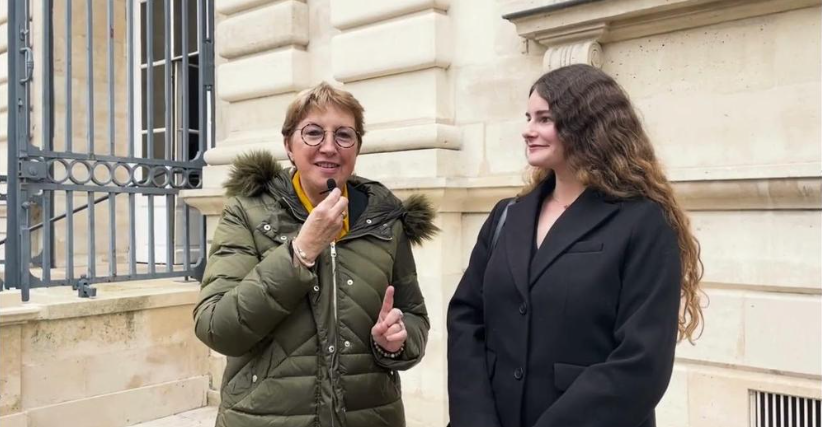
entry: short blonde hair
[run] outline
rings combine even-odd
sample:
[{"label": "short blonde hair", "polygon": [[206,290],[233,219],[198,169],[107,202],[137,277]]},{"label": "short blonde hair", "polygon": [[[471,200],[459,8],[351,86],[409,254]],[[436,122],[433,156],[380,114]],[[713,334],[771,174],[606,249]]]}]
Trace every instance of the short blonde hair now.
[{"label": "short blonde hair", "polygon": [[364,121],[364,110],[360,103],[351,93],[333,87],[326,82],[322,82],[316,86],[305,90],[299,93],[289,106],[282,129],[282,134],[286,140],[295,132],[298,124],[313,110],[323,110],[329,106],[333,106],[351,114],[354,118],[356,130],[358,134],[357,147],[359,151],[362,144],[362,138],[365,134]]}]

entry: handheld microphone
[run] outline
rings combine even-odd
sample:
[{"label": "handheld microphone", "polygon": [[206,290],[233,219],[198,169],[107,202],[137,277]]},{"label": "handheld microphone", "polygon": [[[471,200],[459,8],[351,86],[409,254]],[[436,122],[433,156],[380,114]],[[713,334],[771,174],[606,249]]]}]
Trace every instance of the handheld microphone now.
[{"label": "handheld microphone", "polygon": [[334,179],[330,178],[327,181],[327,190],[322,191],[321,194],[325,194],[328,193],[337,187],[336,181]]}]

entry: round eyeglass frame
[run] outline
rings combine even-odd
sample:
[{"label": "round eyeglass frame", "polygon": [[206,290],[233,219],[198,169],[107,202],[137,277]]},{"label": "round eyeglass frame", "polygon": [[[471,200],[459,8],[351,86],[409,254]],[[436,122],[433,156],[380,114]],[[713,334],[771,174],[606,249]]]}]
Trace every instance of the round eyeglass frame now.
[{"label": "round eyeglass frame", "polygon": [[[318,125],[314,123],[309,123],[300,128],[296,129],[296,131],[299,131],[302,141],[307,145],[313,147],[319,146],[324,142],[326,134],[331,131],[325,129]],[[360,134],[355,128],[348,126],[342,126],[335,128],[333,132],[334,136],[334,143],[341,148],[351,148],[359,142]],[[351,129],[354,133],[356,135],[356,139],[349,145],[344,145],[339,142],[336,137],[336,132],[344,128]],[[305,129],[310,126],[315,126],[323,131],[323,135],[319,142],[312,144],[307,141],[304,134]]]}]

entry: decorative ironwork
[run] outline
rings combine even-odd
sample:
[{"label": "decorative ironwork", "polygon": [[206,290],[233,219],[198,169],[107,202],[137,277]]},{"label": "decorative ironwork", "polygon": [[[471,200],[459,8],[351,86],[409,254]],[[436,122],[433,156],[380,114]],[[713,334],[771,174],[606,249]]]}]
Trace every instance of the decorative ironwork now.
[{"label": "decorative ironwork", "polygon": [[[7,239],[0,241],[5,247],[5,288],[20,288],[23,300],[29,300],[29,288],[71,284],[84,298],[96,295],[94,283],[170,277],[193,277],[204,266],[205,220],[199,213],[176,200],[179,191],[201,187],[204,152],[214,143],[214,21],[213,0],[126,0],[124,22],[116,24],[115,0],[106,0],[106,8],[92,8],[92,0],[73,0],[85,2],[85,16],[72,16],[72,2],[37,2],[42,8],[43,45],[31,46],[31,0],[8,1],[9,78],[8,91],[8,175],[0,178],[8,189],[0,197],[7,205]],[[85,248],[75,238],[75,228],[84,220]],[[85,41],[85,56],[72,46],[76,38]],[[42,96],[37,117],[32,107],[34,95]],[[105,55],[105,68],[94,61],[95,55]],[[127,55],[115,54],[116,45],[125,49]],[[82,130],[76,122],[81,115],[86,121]],[[97,102],[101,92],[107,92],[106,102]],[[102,117],[106,118],[104,127],[94,121]],[[99,251],[98,243],[107,243],[107,249]],[[86,24],[73,28],[75,19]],[[74,107],[84,105],[85,111],[76,112]],[[59,63],[54,59],[61,54],[65,57]],[[54,102],[58,93],[63,101]],[[127,215],[127,222],[117,218]]]}]

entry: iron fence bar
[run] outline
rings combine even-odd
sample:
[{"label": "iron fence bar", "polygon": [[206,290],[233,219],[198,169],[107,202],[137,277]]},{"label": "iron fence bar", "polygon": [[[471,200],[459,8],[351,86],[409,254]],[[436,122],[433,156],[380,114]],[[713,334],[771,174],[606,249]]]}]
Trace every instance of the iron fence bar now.
[{"label": "iron fence bar", "polygon": [[72,18],[72,0],[66,0],[66,75],[66,135],[65,152],[72,152],[73,146],[72,121],[72,55],[72,28],[71,24]]},{"label": "iron fence bar", "polygon": [[43,30],[43,63],[41,68],[42,76],[42,118],[43,140],[41,145],[44,150],[53,150],[52,131],[52,118],[53,106],[51,94],[51,90],[53,74],[51,69],[52,63],[51,47],[52,34],[51,36],[52,25],[51,0],[46,0],[42,2]]},{"label": "iron fence bar", "polygon": [[87,215],[88,231],[88,275],[87,275],[89,279],[96,277],[96,271],[95,254],[96,250],[95,245],[95,234],[96,236],[94,225],[95,216],[94,193],[93,191],[87,191],[88,205],[89,206]]},{"label": "iron fence bar", "polygon": [[174,244],[174,231],[175,225],[174,221],[175,217],[175,196],[169,193],[166,197],[166,220],[167,224],[166,235],[166,257],[167,271],[169,272],[173,271],[174,257],[174,253],[175,249]]},{"label": "iron fence bar", "polygon": [[198,72],[198,111],[199,119],[198,130],[200,130],[198,141],[198,157],[202,157],[206,149],[207,132],[205,132],[206,121],[206,103],[205,66],[203,66],[205,58],[207,55],[205,47],[206,41],[204,19],[205,10],[204,9],[203,1],[197,1],[197,8],[198,26],[197,30],[198,38],[198,50],[200,54]]},{"label": "iron fence bar", "polygon": [[153,115],[154,111],[153,104],[153,74],[154,70],[153,65],[153,33],[154,29],[153,24],[153,4],[152,0],[146,0],[146,46],[143,47],[146,49],[146,63],[150,65],[146,69],[146,88],[145,92],[146,100],[146,122],[147,136],[146,134],[147,154],[143,153],[144,157],[148,157],[150,159],[154,159],[153,128]]},{"label": "iron fence bar", "polygon": [[87,0],[87,61],[88,75],[87,73],[88,85],[88,100],[87,111],[88,115],[87,119],[88,129],[88,153],[92,154],[95,152],[94,141],[94,87],[93,50],[93,15],[92,0]]},{"label": "iron fence bar", "polygon": [[[41,145],[43,149],[52,150],[54,146],[53,117],[54,112],[53,87],[54,83],[53,74],[53,0],[45,0],[42,5],[43,27],[43,64],[41,68],[42,72],[42,141]],[[54,216],[54,192],[45,192],[41,195],[43,200],[42,209],[42,215],[46,224],[42,237],[41,265],[43,269],[43,280],[50,281],[50,269],[56,242],[51,238],[54,233],[51,222],[46,219]]]},{"label": "iron fence bar", "polygon": [[42,280],[48,283],[51,279],[51,247],[53,243],[52,234],[52,230],[49,211],[51,211],[51,196],[52,192],[43,192],[42,197],[42,209],[44,220],[43,224],[42,255]]},{"label": "iron fence bar", "polygon": [[172,114],[173,112],[171,96],[171,90],[172,82],[171,78],[172,58],[172,45],[174,41],[171,24],[172,13],[170,0],[164,0],[164,32],[165,36],[164,65],[164,91],[165,113],[165,139],[164,160],[173,160],[172,150],[173,138],[173,118]]},{"label": "iron fence bar", "polygon": [[182,139],[183,155],[178,159],[181,161],[190,161],[188,151],[190,137],[190,133],[188,119],[188,96],[189,80],[188,31],[188,0],[182,0],[181,9],[182,17],[181,21],[182,25],[181,53],[182,59],[182,97],[181,108]]},{"label": "iron fence bar", "polygon": [[73,203],[74,192],[71,190],[67,190],[66,193],[66,215],[65,213],[67,230],[66,249],[66,275],[68,280],[72,280],[74,273],[74,234],[73,227],[74,223],[73,214],[74,214]]},{"label": "iron fence bar", "polygon": [[[165,109],[165,141],[164,160],[173,160],[172,148],[174,135],[173,128],[173,112],[171,95],[172,77],[172,46],[174,42],[174,35],[172,32],[171,22],[173,10],[169,0],[164,0],[164,16],[165,50],[164,55],[165,59],[164,72],[165,76],[164,87]],[[174,210],[174,195],[167,195],[165,200],[166,210],[166,263],[168,272],[172,272],[173,268],[174,246],[173,248]]]},{"label": "iron fence bar", "polygon": [[148,255],[149,273],[154,274],[156,270],[155,261],[155,235],[154,212],[154,195],[150,194],[148,196]]},{"label": "iron fence bar", "polygon": [[139,3],[133,3],[126,1],[126,8],[127,32],[127,40],[125,44],[127,51],[127,87],[128,143],[128,158],[134,158],[134,144],[135,146],[134,135],[135,131],[134,126],[134,57],[134,7],[139,7]]},{"label": "iron fence bar", "polygon": [[116,260],[116,207],[116,198],[114,193],[108,193],[109,209],[109,276],[113,277],[117,275]]},{"label": "iron fence bar", "polygon": [[[18,56],[22,53],[21,46],[22,30],[20,26],[21,21],[18,14],[19,3],[11,0],[7,5],[7,14],[9,21],[7,25],[8,55],[8,63],[9,73],[7,85],[7,103],[10,116],[8,122],[7,157],[7,192],[6,196],[7,208],[7,240],[10,244],[5,251],[5,263],[4,286],[20,288],[20,272],[19,251],[9,248],[19,248],[19,224],[18,180],[17,145],[19,141],[18,131],[20,130],[19,121],[23,112],[22,105],[21,75],[20,66],[26,63],[18,61]],[[27,290],[21,290],[24,302],[29,300]]]},{"label": "iron fence bar", "polygon": [[109,91],[108,95],[109,109],[109,151],[111,155],[115,155],[115,111],[114,72],[114,46],[113,41],[114,37],[113,16],[113,0],[108,0],[107,5],[107,26],[108,30],[107,34],[108,56],[108,67]]},{"label": "iron fence bar", "polygon": [[[189,161],[189,152],[190,136],[188,111],[189,95],[188,91],[189,85],[188,24],[188,0],[182,0],[181,9],[182,16],[181,21],[182,27],[181,36],[182,76],[182,93],[181,112],[182,134],[181,155],[178,160],[185,161]],[[190,235],[190,210],[188,205],[184,203],[183,216],[183,232],[184,243],[183,254],[184,270],[189,272],[190,266],[190,249],[191,244]]]},{"label": "iron fence bar", "polygon": [[190,209],[187,203],[184,206],[184,245],[183,256],[184,270],[189,271],[191,266],[190,261],[191,254],[190,253],[191,249],[190,232]]},{"label": "iron fence bar", "polygon": [[134,226],[136,217],[135,212],[135,201],[136,197],[135,193],[131,193],[128,195],[129,199],[129,225],[130,223],[129,232],[129,275],[136,275],[136,227]]},{"label": "iron fence bar", "polygon": [[[208,74],[208,82],[210,90],[210,112],[214,111],[216,103],[216,94],[214,88],[214,53],[213,46],[214,24],[214,0],[207,0],[207,16],[208,36],[207,41],[208,49],[206,49],[204,55],[208,59],[206,70]],[[210,131],[208,134],[209,143],[210,148],[214,148],[216,143],[216,121],[212,119],[210,122]],[[210,114],[208,118],[213,118]]]},{"label": "iron fence bar", "polygon": [[31,203],[29,199],[28,191],[21,189],[20,192],[22,202],[21,205],[20,228],[21,232],[20,245],[20,253],[21,257],[20,262],[21,270],[19,279],[23,301],[29,301],[31,282],[31,275],[29,269],[31,262],[31,232],[28,230],[31,210]]}]

